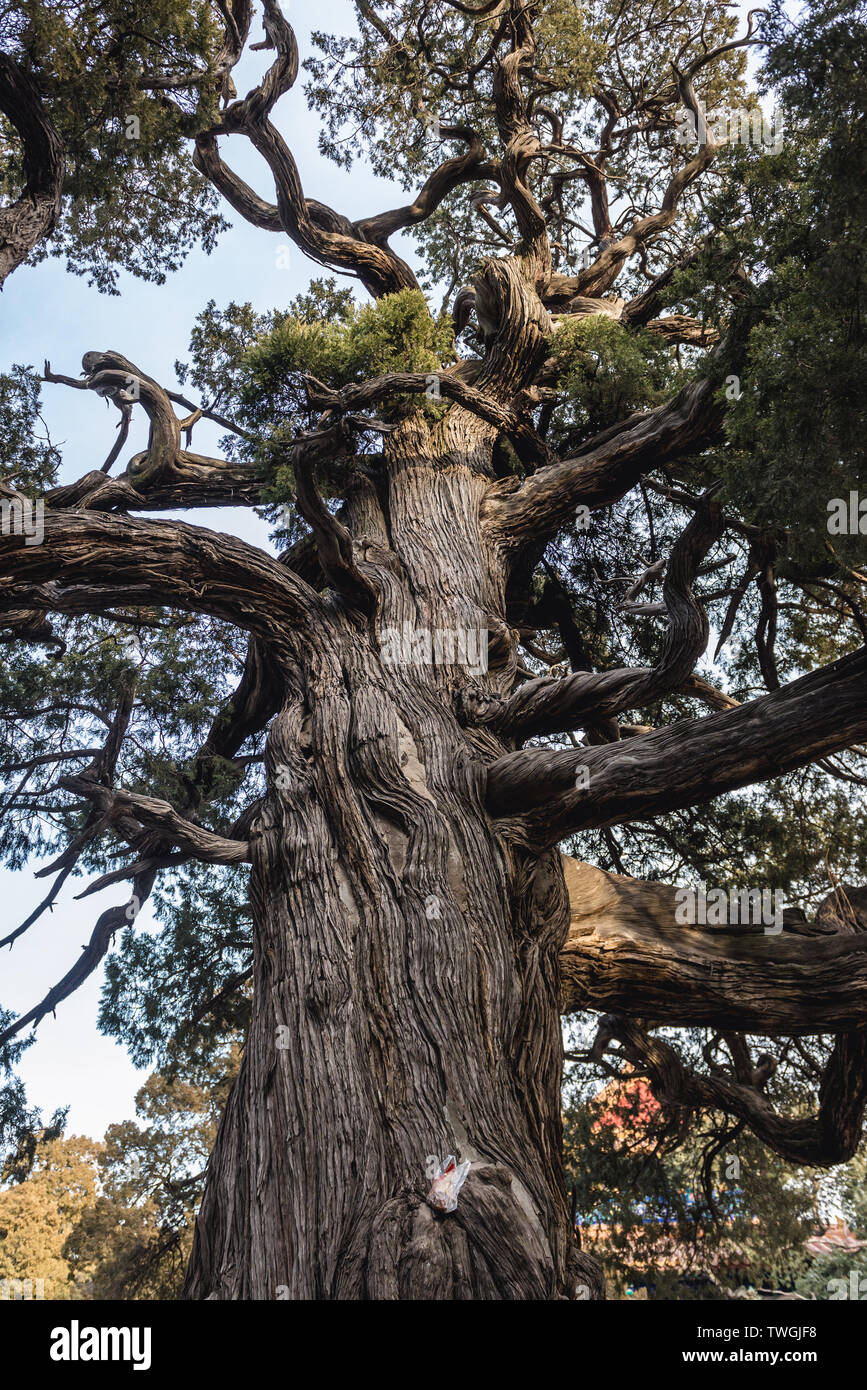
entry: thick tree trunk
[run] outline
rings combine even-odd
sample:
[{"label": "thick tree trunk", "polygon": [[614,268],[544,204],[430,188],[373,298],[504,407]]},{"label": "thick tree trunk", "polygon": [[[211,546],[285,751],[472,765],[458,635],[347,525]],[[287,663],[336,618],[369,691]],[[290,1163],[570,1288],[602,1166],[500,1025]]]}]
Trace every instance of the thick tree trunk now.
[{"label": "thick tree trunk", "polygon": [[[255,953],[253,1017],[244,1060],[212,1157],[186,1290],[188,1298],[543,1299],[600,1295],[594,1264],[579,1252],[570,1224],[561,1164],[559,956],[569,925],[568,899],[558,855],[533,860],[501,843],[484,808],[479,751],[502,752],[493,735],[462,730],[452,707],[468,678],[494,689],[506,680],[511,648],[475,676],[457,661],[396,662],[336,606],[334,622],[310,648],[271,730],[268,750],[269,796],[251,836]],[[387,531],[373,488],[354,497],[353,535],[365,537],[357,551],[382,596],[378,631],[479,632],[502,630],[493,557],[481,554],[476,514],[485,482],[469,464],[420,458],[420,442],[409,427],[391,445]],[[452,1153],[473,1163],[455,1212],[443,1215],[426,1204],[432,1160]]]},{"label": "thick tree trunk", "polygon": [[0,288],[8,277],[26,258],[35,245],[53,229],[61,208],[65,163],[63,144],[45,110],[37,85],[29,74],[4,53],[0,53],[0,110],[16,129],[21,140],[25,185],[18,199],[0,209]]}]

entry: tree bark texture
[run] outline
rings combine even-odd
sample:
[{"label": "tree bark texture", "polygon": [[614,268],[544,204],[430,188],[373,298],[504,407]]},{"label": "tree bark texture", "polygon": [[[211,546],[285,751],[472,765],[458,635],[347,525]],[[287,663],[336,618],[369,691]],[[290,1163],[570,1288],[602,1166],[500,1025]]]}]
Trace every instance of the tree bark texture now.
[{"label": "tree bark texture", "polygon": [[[451,665],[383,661],[361,619],[354,622],[335,606],[298,665],[268,739],[269,797],[251,833],[255,958],[253,1019],[244,1062],[212,1158],[186,1292],[192,1298],[551,1299],[601,1292],[596,1268],[579,1251],[570,1227],[561,1163],[559,957],[568,930],[568,902],[558,855],[513,852],[487,816],[481,758],[503,751],[490,733],[463,729],[452,706],[466,675]],[[355,559],[381,592],[379,629],[488,632],[504,600],[496,553],[481,542],[478,513],[487,485],[483,426],[466,416],[450,423],[435,455],[425,426],[409,423],[388,441],[388,506],[384,512],[372,487],[360,487],[351,501]],[[454,1214],[441,1214],[426,1204],[432,1157],[451,1153],[473,1162]],[[508,688],[513,651],[509,649],[479,682],[501,692]]]}]

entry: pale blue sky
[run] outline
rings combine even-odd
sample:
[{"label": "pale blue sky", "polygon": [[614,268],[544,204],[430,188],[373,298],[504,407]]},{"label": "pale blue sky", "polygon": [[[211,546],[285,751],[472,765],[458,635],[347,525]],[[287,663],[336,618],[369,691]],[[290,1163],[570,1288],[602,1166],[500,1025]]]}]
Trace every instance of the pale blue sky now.
[{"label": "pale blue sky", "polygon": [[[99,294],[53,259],[33,268],[19,268],[8,281],[0,299],[0,370],[15,361],[40,367],[48,357],[54,371],[77,377],[84,351],[117,349],[167,386],[175,385],[173,362],[185,358],[191,324],[208,299],[249,301],[260,311],[282,306],[323,271],[292,245],[285,268],[288,239],[253,229],[224,207],[233,226],[209,258],[197,251],[161,288],[121,275],[118,298]],[[134,1095],[148,1073],[134,1069],[124,1049],[95,1030],[102,976],[101,970],[39,1025],[36,1044],[27,1051],[20,1067],[31,1101],[49,1112],[58,1105],[69,1104],[69,1132],[101,1136],[107,1124],[134,1115]],[[67,885],[56,908],[0,958],[0,1004],[19,1013],[33,1005],[70,968],[103,908],[118,900],[116,888],[79,904],[72,900],[85,884],[79,877]],[[300,83],[277,107],[277,122],[293,149],[306,191],[354,218],[402,203],[402,191],[359,165],[348,173],[323,160],[317,149],[318,123],[307,111]],[[44,415],[54,441],[63,445],[63,481],[100,466],[113,441],[117,412],[90,394],[48,384],[44,388]],[[36,863],[15,874],[0,867],[0,936],[17,926],[46,892],[46,881],[32,878]],[[309,51],[309,20],[319,29],[347,32],[353,10],[346,0],[321,0],[299,20],[297,6],[286,3],[286,15],[295,23],[302,59]],[[264,196],[274,197],[267,169],[243,137],[223,141],[224,158]],[[232,531],[267,545],[266,526],[248,511],[197,512],[194,522]],[[254,83],[268,61],[268,54],[253,54],[235,73],[239,92]],[[217,429],[199,425],[194,447],[216,452]],[[129,439],[123,460],[145,446],[141,421]],[[138,921],[141,931],[152,927],[153,916],[146,907]],[[411,246],[396,238],[401,253],[413,263]]]}]

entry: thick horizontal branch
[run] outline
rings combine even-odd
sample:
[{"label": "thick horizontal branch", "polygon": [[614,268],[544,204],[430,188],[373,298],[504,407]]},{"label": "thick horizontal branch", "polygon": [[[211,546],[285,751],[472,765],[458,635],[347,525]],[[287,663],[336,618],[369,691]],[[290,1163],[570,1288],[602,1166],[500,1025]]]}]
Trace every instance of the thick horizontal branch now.
[{"label": "thick horizontal branch", "polygon": [[220,617],[272,641],[282,625],[287,632],[315,619],[322,601],[297,575],[260,550],[232,536],[176,522],[145,521],[123,515],[46,511],[43,544],[27,546],[25,537],[0,535],[0,625],[4,611],[26,607],[76,613],[101,611],[107,606],[161,604]]},{"label": "thick horizontal branch", "polygon": [[670,314],[663,317],[650,320],[646,325],[646,331],[670,344],[686,344],[696,346],[711,346],[719,341],[719,332],[715,329],[705,326],[699,319],[683,314]]},{"label": "thick horizontal branch", "polygon": [[579,504],[595,509],[613,504],[635,484],[642,473],[678,454],[706,447],[719,435],[724,410],[714,399],[714,386],[708,378],[688,384],[673,401],[651,411],[616,432],[607,429],[598,440],[590,440],[578,455],[541,469],[516,487],[513,478],[492,485],[481,515],[486,530],[504,548],[515,549],[550,538],[572,519]]},{"label": "thick horizontal branch", "polygon": [[487,806],[493,816],[521,818],[512,822],[514,833],[528,843],[551,846],[570,833],[691,807],[729,791],[781,775],[862,740],[867,734],[867,647],[795,681],[773,693],[700,720],[686,721],[612,745],[574,749],[529,748],[500,757],[488,770]]},{"label": "thick horizontal branch", "polygon": [[173,463],[156,477],[144,478],[136,469],[110,479],[103,471],[91,471],[73,482],[48,491],[43,498],[47,507],[55,510],[85,507],[90,511],[109,512],[146,512],[260,505],[263,484],[261,473],[255,466],[200,456],[180,450]]},{"label": "thick horizontal branch", "polygon": [[704,1027],[757,1034],[797,1036],[845,1031],[867,1022],[867,916],[861,911],[861,929],[855,932],[835,911],[836,893],[821,906],[812,925],[787,910],[782,922],[743,928],[682,925],[676,920],[677,889],[670,885],[610,874],[564,855],[563,862],[570,905],[570,929],[560,957],[562,1013],[586,1009],[653,1020],[655,1026]]}]

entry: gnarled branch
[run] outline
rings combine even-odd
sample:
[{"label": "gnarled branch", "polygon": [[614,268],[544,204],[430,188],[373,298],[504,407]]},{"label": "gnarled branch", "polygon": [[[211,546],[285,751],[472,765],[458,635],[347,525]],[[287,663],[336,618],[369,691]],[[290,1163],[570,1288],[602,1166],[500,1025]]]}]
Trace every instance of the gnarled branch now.
[{"label": "gnarled branch", "polygon": [[674,400],[589,440],[577,455],[536,471],[516,488],[513,480],[492,484],[481,515],[485,528],[502,548],[512,551],[548,539],[572,518],[579,504],[595,510],[619,500],[635,483],[642,472],[678,454],[708,446],[719,434],[724,410],[714,399],[714,385],[706,377],[684,387]]},{"label": "gnarled branch", "polygon": [[788,772],[858,742],[867,735],[867,647],[825,666],[772,693],[704,719],[683,722],[612,745],[572,750],[532,748],[506,754],[488,768],[487,803],[491,815],[510,818],[509,831],[531,845],[551,846],[568,833],[698,805],[720,794]]},{"label": "gnarled branch", "polygon": [[545,677],[528,681],[502,703],[492,702],[486,707],[475,694],[473,707],[465,710],[469,722],[484,724],[509,737],[520,739],[574,729],[647,704],[663,695],[682,688],[707,645],[709,628],[706,613],[690,591],[702,560],[719,537],[721,526],[720,509],[707,492],[702,510],[693,517],[672,551],[667,569],[663,592],[669,623],[660,660],[655,668],[624,668],[596,674],[578,672],[554,682]]}]

